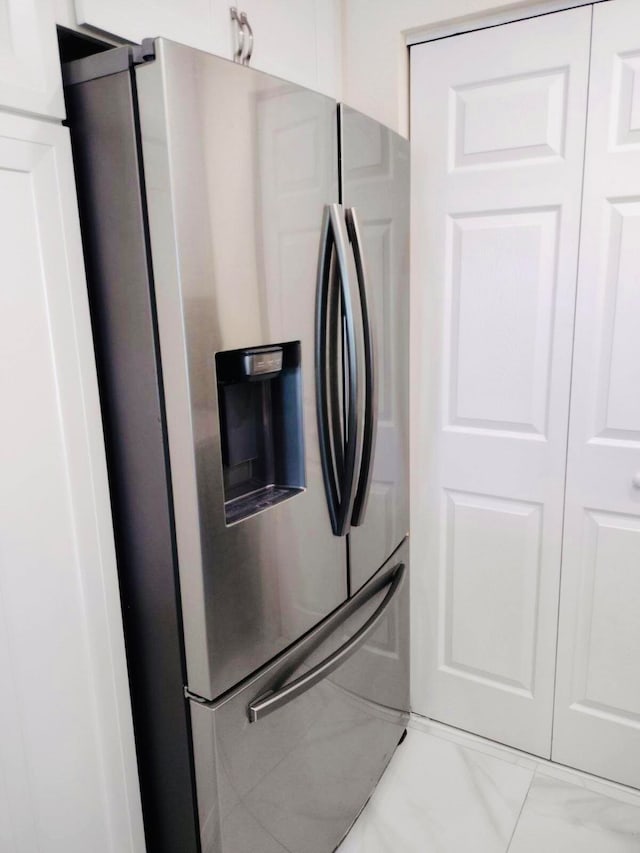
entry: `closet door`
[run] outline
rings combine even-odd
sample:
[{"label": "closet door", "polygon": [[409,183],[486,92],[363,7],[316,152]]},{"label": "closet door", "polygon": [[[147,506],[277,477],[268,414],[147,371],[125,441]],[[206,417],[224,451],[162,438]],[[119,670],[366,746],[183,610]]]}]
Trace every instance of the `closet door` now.
[{"label": "closet door", "polygon": [[635,0],[615,0],[595,6],[584,193],[571,406],[553,759],[640,788],[640,28],[640,4]]},{"label": "closet door", "polygon": [[421,45],[412,50],[412,347],[412,534],[416,568],[413,579],[413,710],[425,715],[540,755],[550,755],[571,357],[585,126],[591,11],[590,6]]}]

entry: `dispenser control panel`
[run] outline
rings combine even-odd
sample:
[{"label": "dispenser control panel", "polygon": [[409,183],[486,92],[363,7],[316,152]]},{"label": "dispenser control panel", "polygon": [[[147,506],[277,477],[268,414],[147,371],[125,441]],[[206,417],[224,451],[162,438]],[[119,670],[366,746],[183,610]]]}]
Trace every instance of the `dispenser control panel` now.
[{"label": "dispenser control panel", "polygon": [[252,350],[245,350],[243,359],[244,365],[245,375],[249,377],[256,376],[262,376],[266,374],[278,373],[282,370],[283,358],[283,352],[282,347],[271,347]]}]

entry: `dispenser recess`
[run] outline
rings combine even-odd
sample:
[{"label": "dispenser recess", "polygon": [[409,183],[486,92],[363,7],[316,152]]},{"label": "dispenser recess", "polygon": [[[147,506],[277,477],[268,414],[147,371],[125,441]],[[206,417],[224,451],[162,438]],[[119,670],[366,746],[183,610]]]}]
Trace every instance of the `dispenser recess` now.
[{"label": "dispenser recess", "polygon": [[264,510],[303,491],[305,486],[302,389],[301,384],[301,354],[300,341],[216,353],[215,360],[218,395],[226,524],[233,524]]}]

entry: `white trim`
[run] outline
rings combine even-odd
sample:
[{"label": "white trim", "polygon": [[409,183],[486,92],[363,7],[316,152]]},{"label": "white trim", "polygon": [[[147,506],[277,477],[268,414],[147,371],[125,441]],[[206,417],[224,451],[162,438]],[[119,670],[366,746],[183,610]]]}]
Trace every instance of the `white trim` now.
[{"label": "white trim", "polygon": [[[78,581],[82,594],[92,697],[94,701],[96,734],[103,764],[106,809],[105,820],[109,825],[113,853],[143,853],[145,845],[124,639],[103,432],[92,337],[69,129],[39,124],[43,138],[50,137],[55,149],[59,222],[64,236],[66,288],[60,282],[50,300],[52,317],[53,355],[58,385],[59,407],[67,454],[67,476],[75,527]],[[53,298],[57,312],[53,317]]]},{"label": "white trim", "polygon": [[[3,525],[12,524],[11,536],[0,525],[0,645],[9,651],[10,667],[3,667],[2,690],[11,689],[9,709],[20,724],[0,730],[0,811],[10,802],[9,823],[0,815],[0,837],[10,833],[8,850],[90,850],[96,853],[143,853],[145,846],[104,445],[69,133],[68,128],[39,119],[0,112],[0,173],[22,174],[30,183],[32,213],[27,226],[34,229],[33,249],[39,262],[40,278],[24,290],[18,278],[3,305],[10,311],[2,333],[13,324],[19,336],[31,323],[39,344],[29,347],[30,363],[20,366],[16,388],[29,384],[29,394],[9,396],[8,407],[21,413],[0,428],[4,449],[13,454],[0,500],[16,505],[3,515]],[[17,778],[17,786],[7,785],[12,799],[5,799],[3,785]],[[37,481],[39,493],[35,504],[29,492]],[[19,358],[9,337],[9,357]],[[34,448],[34,442],[47,436],[48,442]]]},{"label": "white trim", "polygon": [[481,752],[503,761],[527,768],[540,774],[557,778],[594,792],[640,807],[640,790],[575,769],[528,753],[416,714],[412,712],[408,724],[410,728],[460,745],[465,748]]},{"label": "white trim", "polygon": [[563,11],[573,8],[603,2],[610,2],[610,0],[542,0],[542,2],[533,3],[517,8],[510,8],[502,11],[468,16],[406,31],[405,36],[406,43],[409,47],[418,44],[477,30],[509,23],[545,14]]}]

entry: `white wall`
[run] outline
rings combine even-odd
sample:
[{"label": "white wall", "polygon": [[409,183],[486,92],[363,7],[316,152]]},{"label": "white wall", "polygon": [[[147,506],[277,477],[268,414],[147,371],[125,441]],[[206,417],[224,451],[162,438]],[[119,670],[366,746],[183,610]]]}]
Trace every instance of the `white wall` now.
[{"label": "white wall", "polygon": [[[447,0],[343,0],[343,100],[355,108],[370,115],[403,134],[408,136],[408,103],[409,81],[406,37],[409,32],[454,21],[459,22],[462,27],[471,20],[495,13],[513,10],[515,15],[525,7],[557,9],[560,4],[554,0]],[[569,0],[564,5],[577,5]]]}]

